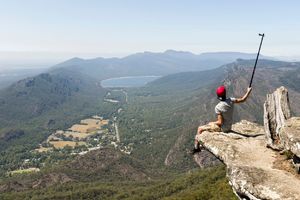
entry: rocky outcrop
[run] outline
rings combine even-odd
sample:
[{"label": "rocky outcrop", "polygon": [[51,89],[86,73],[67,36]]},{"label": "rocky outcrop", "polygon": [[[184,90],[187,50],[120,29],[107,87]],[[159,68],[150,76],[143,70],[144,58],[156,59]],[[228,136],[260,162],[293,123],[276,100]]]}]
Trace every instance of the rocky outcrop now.
[{"label": "rocky outcrop", "polygon": [[202,168],[212,167],[215,166],[220,165],[223,163],[220,160],[209,151],[205,150],[202,150],[202,151],[196,154],[194,154],[194,159],[195,161],[201,169]]},{"label": "rocky outcrop", "polygon": [[299,165],[300,155],[300,118],[298,117],[291,118],[291,114],[289,102],[288,92],[286,88],[280,87],[274,93],[266,95],[268,96],[264,105],[264,127],[266,134],[266,142],[268,146],[276,150],[281,150],[291,152],[293,155],[293,163],[299,173],[300,163]]},{"label": "rocky outcrop", "polygon": [[[300,199],[299,184],[300,186],[300,177],[277,165],[278,160],[284,160],[282,155],[265,146],[265,135],[263,127],[253,123],[245,121],[241,121],[233,126],[233,132],[227,133],[221,133],[217,132],[213,133],[209,132],[203,132],[201,135],[201,140],[206,149],[207,149],[224,162],[227,167],[227,174],[234,191],[241,199],[245,198],[254,200],[261,199]],[[291,167],[287,161],[286,166]]]},{"label": "rocky outcrop", "polygon": [[290,106],[289,102],[288,93],[287,89],[283,87],[279,87],[274,93],[270,94],[268,94],[266,100],[264,104],[264,127],[266,135],[266,140],[267,146],[277,150],[283,150],[284,148],[283,144],[279,141],[281,141],[279,132],[282,127],[284,126],[286,120],[290,118],[291,116]]},{"label": "rocky outcrop", "polygon": [[288,151],[292,153],[293,155],[293,163],[298,173],[300,173],[300,117],[293,117],[285,121],[285,125],[281,128],[279,132],[280,138],[280,142],[282,145],[285,151]]},{"label": "rocky outcrop", "polygon": [[202,143],[205,148],[221,160],[227,167],[227,175],[234,191],[240,199],[272,199],[276,200],[287,199],[289,200],[300,199],[300,194],[299,190],[300,182],[300,175],[294,170],[294,165],[299,173],[300,169],[300,117],[291,117],[291,114],[287,89],[280,87],[273,94],[267,95],[267,99],[264,105],[264,126],[246,121],[242,121],[233,125],[233,131],[227,133],[213,132],[203,132],[200,137]]},{"label": "rocky outcrop", "polygon": [[298,157],[300,157],[300,117],[293,117],[285,121],[285,125],[281,128],[279,132],[280,138],[280,142],[284,148],[286,150],[290,151]]}]

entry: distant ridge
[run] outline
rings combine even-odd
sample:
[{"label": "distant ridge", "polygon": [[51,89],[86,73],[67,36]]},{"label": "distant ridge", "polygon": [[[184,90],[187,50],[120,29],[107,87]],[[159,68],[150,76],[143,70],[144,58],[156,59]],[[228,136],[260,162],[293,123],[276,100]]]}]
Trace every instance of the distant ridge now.
[{"label": "distant ridge", "polygon": [[[202,71],[216,68],[222,65],[236,61],[238,59],[255,59],[256,53],[226,52],[211,52],[199,54],[198,55],[187,51],[166,50],[165,52],[151,52],[147,51],[130,55],[122,58],[104,58],[100,57],[91,59],[83,59],[76,57],[61,63],[53,67],[53,69],[60,68],[70,68],[73,70],[83,73],[99,80],[125,76],[144,76],[151,75],[162,76],[179,72],[194,71]],[[261,55],[260,59],[266,59],[277,60],[274,58]]]}]

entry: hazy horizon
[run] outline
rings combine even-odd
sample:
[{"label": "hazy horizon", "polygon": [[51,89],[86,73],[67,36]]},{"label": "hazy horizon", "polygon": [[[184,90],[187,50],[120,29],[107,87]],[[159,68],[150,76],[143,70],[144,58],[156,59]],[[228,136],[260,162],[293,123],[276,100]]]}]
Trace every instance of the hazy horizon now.
[{"label": "hazy horizon", "polygon": [[[167,49],[160,52],[148,51],[128,53],[109,54],[109,53],[105,54],[89,53],[53,52],[0,52],[0,70],[20,69],[33,68],[47,68],[73,58],[76,57],[84,59],[91,59],[99,57],[107,58],[111,58],[115,57],[118,58],[122,58],[133,54],[140,53],[148,52],[157,53],[162,53],[168,50],[173,50],[175,49]],[[271,57],[282,60],[289,61],[300,61],[300,56],[288,56],[290,57],[262,54],[265,56]],[[189,52],[194,54],[199,55],[203,53],[221,53],[228,52],[241,53],[254,54],[258,52],[248,52],[226,51],[204,52],[194,52],[185,50],[174,50],[176,51],[180,51]]]},{"label": "hazy horizon", "polygon": [[46,0],[42,1],[34,0],[23,1],[12,0],[1,2],[0,13],[0,23],[1,27],[0,38],[0,68],[21,67],[47,67],[74,57],[90,58],[95,57],[122,57],[135,53],[147,51],[156,52],[162,52],[168,49],[192,52],[196,54],[207,52],[222,52],[227,51],[251,53],[256,53],[260,39],[257,34],[263,31],[266,35],[261,54],[268,56],[300,60],[300,41],[298,36],[300,32],[300,15],[298,11],[300,1],[292,0],[287,2],[281,1],[237,1],[233,0],[225,1],[214,0],[210,1],[200,1],[192,0],[187,2],[166,0],[162,1],[155,0],[151,1],[139,0],[118,1],[114,0],[109,1],[93,0],[89,1],[67,0],[58,1]]}]

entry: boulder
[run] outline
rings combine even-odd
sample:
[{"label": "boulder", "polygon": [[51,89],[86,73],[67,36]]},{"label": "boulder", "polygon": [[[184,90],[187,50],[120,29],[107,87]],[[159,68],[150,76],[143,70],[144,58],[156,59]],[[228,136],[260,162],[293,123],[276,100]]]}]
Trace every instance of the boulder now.
[{"label": "boulder", "polygon": [[267,94],[267,96],[266,100],[264,104],[264,127],[266,135],[266,140],[267,146],[272,148],[276,150],[283,150],[284,148],[281,142],[280,141],[279,131],[284,125],[286,120],[290,118],[291,116],[290,106],[289,102],[288,93],[287,89],[282,86],[282,87],[276,89],[276,91],[271,94]]},{"label": "boulder", "polygon": [[[294,155],[294,160],[299,160],[300,156],[300,117],[295,117],[291,118],[291,114],[289,102],[288,92],[286,88],[280,87],[274,93],[266,95],[268,96],[264,105],[264,127],[266,135],[266,140],[267,146],[277,150],[291,151]],[[296,169],[299,173],[299,162],[293,162]]]},{"label": "boulder", "polygon": [[293,117],[287,120],[286,119],[285,125],[280,129],[279,133],[280,139],[280,143],[283,145],[284,149],[290,151],[299,158],[300,158],[300,117]]},{"label": "boulder", "polygon": [[[200,137],[204,147],[221,160],[223,161],[227,168],[227,174],[230,183],[233,189],[240,199],[251,199],[255,200],[260,199],[285,199],[289,200],[300,199],[299,184],[300,186],[300,176],[291,172],[293,170],[287,170],[283,167],[278,167],[276,163],[282,164],[283,156],[270,148],[266,148],[265,143],[265,136],[264,129],[262,126],[246,121],[241,121],[233,126],[233,131],[229,133],[212,132],[203,132]],[[284,166],[292,168],[292,164],[285,160],[286,162]]]}]

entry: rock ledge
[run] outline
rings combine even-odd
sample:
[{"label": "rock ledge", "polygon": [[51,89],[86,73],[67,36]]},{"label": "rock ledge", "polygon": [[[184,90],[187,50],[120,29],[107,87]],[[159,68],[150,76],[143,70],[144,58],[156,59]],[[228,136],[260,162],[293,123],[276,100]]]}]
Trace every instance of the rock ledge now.
[{"label": "rock ledge", "polygon": [[[234,131],[230,133],[210,132],[203,132],[201,135],[201,140],[203,143],[204,147],[221,160],[227,167],[227,173],[230,183],[238,197],[242,199],[251,199],[255,200],[260,199],[288,199],[292,200],[296,199],[300,199],[300,194],[299,190],[300,182],[300,176],[287,170],[278,168],[275,164],[278,159],[284,156],[269,148],[266,148],[264,127],[247,121],[242,121],[232,126]],[[288,167],[293,167],[290,163]]]}]

